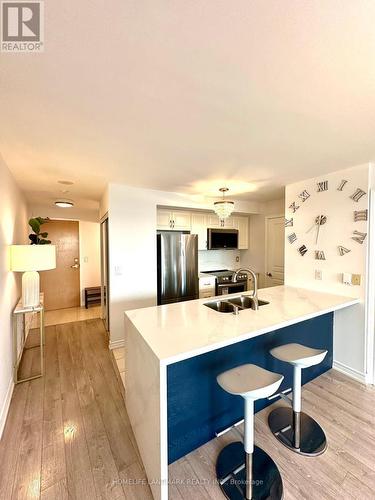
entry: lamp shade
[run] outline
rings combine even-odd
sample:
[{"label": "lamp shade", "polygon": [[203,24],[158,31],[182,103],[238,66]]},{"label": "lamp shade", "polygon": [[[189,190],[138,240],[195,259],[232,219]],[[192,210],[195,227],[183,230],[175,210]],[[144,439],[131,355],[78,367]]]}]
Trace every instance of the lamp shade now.
[{"label": "lamp shade", "polygon": [[56,249],[55,245],[11,245],[11,270],[18,272],[37,271],[50,270],[56,268]]}]

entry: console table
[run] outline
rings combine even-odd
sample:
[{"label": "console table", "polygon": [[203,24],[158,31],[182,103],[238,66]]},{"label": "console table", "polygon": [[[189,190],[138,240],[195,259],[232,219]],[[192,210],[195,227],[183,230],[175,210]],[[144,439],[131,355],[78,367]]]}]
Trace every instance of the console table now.
[{"label": "console table", "polygon": [[[40,295],[40,302],[37,306],[31,307],[24,307],[21,299],[17,304],[12,314],[13,332],[13,371],[14,383],[17,384],[23,382],[32,380],[44,376],[44,296],[42,292]],[[19,365],[21,360],[24,349],[34,348],[38,346],[25,347],[26,339],[26,326],[25,315],[32,313],[40,313],[40,323],[39,327],[40,333],[40,374],[35,375],[27,378],[19,379],[18,374]],[[18,354],[18,323],[17,319],[20,315],[22,318],[22,330],[20,354]]]}]

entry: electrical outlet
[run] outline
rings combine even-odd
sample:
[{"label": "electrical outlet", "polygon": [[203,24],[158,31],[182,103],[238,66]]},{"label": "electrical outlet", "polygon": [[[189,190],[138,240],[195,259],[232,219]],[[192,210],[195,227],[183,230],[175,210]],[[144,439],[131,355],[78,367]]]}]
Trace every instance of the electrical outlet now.
[{"label": "electrical outlet", "polygon": [[343,273],[342,276],[342,280],[343,284],[350,285],[352,284],[352,275],[349,273]]},{"label": "electrical outlet", "polygon": [[322,271],[320,270],[315,270],[315,279],[318,280],[322,280]]},{"label": "electrical outlet", "polygon": [[352,278],[351,281],[352,285],[354,285],[359,286],[361,283],[361,275],[359,274],[352,274]]}]

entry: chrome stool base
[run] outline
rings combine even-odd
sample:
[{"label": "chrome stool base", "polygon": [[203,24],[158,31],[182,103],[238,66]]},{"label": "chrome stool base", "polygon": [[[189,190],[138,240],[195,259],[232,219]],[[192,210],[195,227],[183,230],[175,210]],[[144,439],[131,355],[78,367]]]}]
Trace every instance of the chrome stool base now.
[{"label": "chrome stool base", "polygon": [[[246,456],[243,443],[239,442],[233,442],[222,449],[218,457],[216,464],[216,472],[218,481],[222,491],[226,498],[230,500],[239,500],[246,499],[246,470],[245,466]],[[283,497],[283,486],[281,476],[276,464],[268,454],[264,452],[261,448],[254,446],[254,451],[252,455],[252,500],[281,500]]]},{"label": "chrome stool base", "polygon": [[291,450],[302,455],[309,456],[317,456],[323,453],[327,447],[327,442],[325,434],[320,425],[312,418],[303,412],[295,414],[291,408],[279,407],[274,410],[269,414],[268,421],[269,427],[276,438],[285,446]]}]

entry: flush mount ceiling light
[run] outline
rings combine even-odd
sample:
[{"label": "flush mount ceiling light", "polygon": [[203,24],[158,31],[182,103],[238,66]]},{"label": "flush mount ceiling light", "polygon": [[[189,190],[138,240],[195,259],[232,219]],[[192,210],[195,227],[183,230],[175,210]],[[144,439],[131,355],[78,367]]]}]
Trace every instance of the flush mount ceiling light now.
[{"label": "flush mount ceiling light", "polygon": [[214,202],[214,209],[215,213],[219,216],[220,220],[223,220],[229,217],[232,213],[234,209],[234,202],[225,199],[225,194],[229,189],[225,187],[219,189],[219,190],[222,194],[222,200]]},{"label": "flush mount ceiling light", "polygon": [[56,206],[63,208],[70,208],[74,206],[74,205],[73,201],[69,200],[56,200],[55,203]]},{"label": "flush mount ceiling light", "polygon": [[74,182],[66,180],[61,180],[57,181],[59,184],[66,185],[73,185],[74,183]]}]

